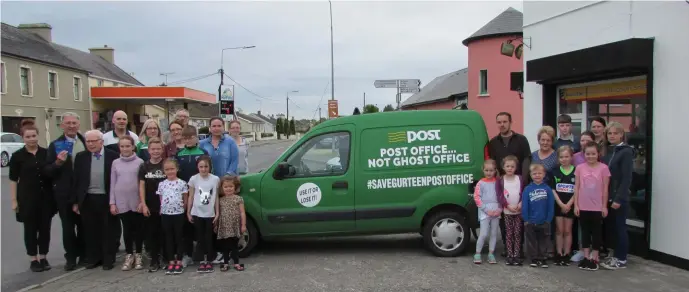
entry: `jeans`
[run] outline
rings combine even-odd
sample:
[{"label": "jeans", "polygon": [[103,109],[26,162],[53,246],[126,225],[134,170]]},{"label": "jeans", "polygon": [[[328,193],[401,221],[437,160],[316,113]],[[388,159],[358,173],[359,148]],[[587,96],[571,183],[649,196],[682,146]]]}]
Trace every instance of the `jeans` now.
[{"label": "jeans", "polygon": [[620,207],[618,209],[614,209],[610,208],[608,217],[613,216],[614,222],[615,232],[616,238],[616,242],[614,250],[614,257],[622,261],[626,261],[628,253],[629,247],[629,243],[626,220],[628,216],[628,209],[629,205],[628,202],[620,203]]}]

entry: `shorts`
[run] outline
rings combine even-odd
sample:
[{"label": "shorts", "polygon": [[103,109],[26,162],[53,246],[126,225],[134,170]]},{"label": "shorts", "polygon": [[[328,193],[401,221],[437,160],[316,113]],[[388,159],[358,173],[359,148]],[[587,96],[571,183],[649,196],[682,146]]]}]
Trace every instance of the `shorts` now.
[{"label": "shorts", "polygon": [[[570,208],[569,212],[565,213],[562,212],[562,208],[555,202],[555,217],[575,218],[574,217],[574,206],[571,207],[573,208]],[[573,194],[570,194],[566,193],[562,194],[558,193],[559,198],[563,203],[567,203],[573,196]]]}]

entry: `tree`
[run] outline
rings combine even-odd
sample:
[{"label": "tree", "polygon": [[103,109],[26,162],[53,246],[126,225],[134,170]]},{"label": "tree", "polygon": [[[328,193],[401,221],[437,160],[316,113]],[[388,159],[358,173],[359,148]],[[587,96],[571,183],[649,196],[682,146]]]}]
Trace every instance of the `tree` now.
[{"label": "tree", "polygon": [[395,111],[395,108],[390,104],[389,104],[385,106],[383,110],[383,112]]},{"label": "tree", "polygon": [[296,135],[296,127],[294,118],[292,118],[292,120],[290,122],[290,131],[292,135]]},{"label": "tree", "polygon": [[363,113],[365,114],[370,113],[375,113],[379,112],[379,108],[376,106],[372,104],[365,105]]},{"label": "tree", "polygon": [[283,132],[285,135],[287,139],[289,139],[290,131],[291,133],[289,123],[288,117],[283,120],[283,124],[282,126]]},{"label": "tree", "polygon": [[276,126],[277,138],[280,139],[281,139],[281,135],[283,132],[283,125],[282,118],[278,118],[276,122]]}]

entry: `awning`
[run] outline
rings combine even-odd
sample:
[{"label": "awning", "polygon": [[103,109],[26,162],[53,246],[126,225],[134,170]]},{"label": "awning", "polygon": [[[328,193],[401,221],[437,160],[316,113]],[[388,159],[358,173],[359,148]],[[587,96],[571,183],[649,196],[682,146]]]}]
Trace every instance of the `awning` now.
[{"label": "awning", "polygon": [[208,93],[201,91],[184,87],[164,87],[91,87],[91,98],[95,101],[114,101],[125,100],[129,103],[134,103],[144,105],[157,105],[162,107],[166,107],[183,104],[193,104],[210,105],[217,104],[217,98],[215,94]]}]

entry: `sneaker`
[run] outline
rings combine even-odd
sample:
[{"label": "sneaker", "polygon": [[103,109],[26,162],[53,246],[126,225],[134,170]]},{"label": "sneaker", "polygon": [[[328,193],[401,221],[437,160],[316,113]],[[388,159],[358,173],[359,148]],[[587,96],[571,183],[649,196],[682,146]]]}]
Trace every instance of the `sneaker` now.
[{"label": "sneaker", "polygon": [[588,266],[588,262],[589,260],[585,258],[580,261],[579,260],[578,267],[578,268],[582,270],[586,270]]},{"label": "sneaker", "polygon": [[562,258],[563,256],[559,254],[556,254],[554,257],[553,261],[556,266],[562,266]]},{"label": "sneaker", "polygon": [[541,260],[543,261],[539,261],[539,264],[541,268],[547,268],[549,267],[546,260]]},{"label": "sneaker", "polygon": [[44,271],[44,269],[40,262],[37,260],[32,260],[30,264],[30,270],[33,272],[40,272]]},{"label": "sneaker", "polygon": [[584,259],[584,255],[583,253],[579,251],[575,251],[573,255],[571,256],[570,261],[573,262],[579,262],[583,260]]},{"label": "sneaker", "polygon": [[198,267],[197,270],[198,273],[203,273],[207,272],[206,267],[206,262],[201,262]]},{"label": "sneaker", "polygon": [[40,260],[40,264],[42,265],[44,271],[47,271],[51,269],[52,268],[51,266],[45,258],[44,258]]},{"label": "sneaker", "polygon": [[481,255],[477,253],[477,254],[474,255],[473,262],[475,264],[481,264],[482,262]]},{"label": "sneaker", "polygon": [[182,274],[184,268],[183,265],[175,265],[173,268],[173,274],[177,275]]},{"label": "sneaker", "polygon": [[562,266],[570,266],[570,260],[571,256],[568,254],[564,255],[563,255],[561,259]]},{"label": "sneaker", "polygon": [[593,260],[588,260],[588,265],[586,269],[587,270],[591,271],[595,271],[599,270],[599,265],[597,261]]},{"label": "sneaker", "polygon": [[139,270],[143,269],[143,255],[140,253],[138,253],[134,255],[134,268],[135,270]]},{"label": "sneaker", "polygon": [[148,271],[149,273],[153,273],[158,271],[160,268],[160,266],[158,262],[152,261],[149,266]]},{"label": "sneaker", "polygon": [[513,265],[516,266],[522,266],[523,264],[523,260],[519,258],[514,258],[513,261],[514,259]]},{"label": "sneaker", "polygon": [[134,255],[132,254],[127,254],[123,263],[121,270],[124,271],[128,271],[132,269],[134,262]]},{"label": "sneaker", "polygon": [[185,255],[183,258],[182,262],[182,266],[185,268],[193,264],[194,263],[191,257]]},{"label": "sneaker", "polygon": [[174,274],[175,266],[176,265],[169,264],[171,265],[167,265],[165,269],[166,270],[165,274],[168,275],[172,275]]},{"label": "sneaker", "polygon": [[222,253],[217,253],[216,259],[212,261],[212,264],[222,264],[223,262],[223,257]]},{"label": "sneaker", "polygon": [[509,266],[513,266],[515,263],[515,259],[511,257],[508,257],[505,262],[506,265]]},{"label": "sneaker", "polygon": [[493,254],[489,254],[488,257],[488,263],[491,264],[497,264],[497,261],[494,255]]},{"label": "sneaker", "polygon": [[212,263],[207,263],[206,266],[206,273],[213,273],[214,271],[214,267]]},{"label": "sneaker", "polygon": [[601,263],[601,266],[606,269],[611,270],[623,269],[626,268],[626,261],[621,261],[618,259],[613,257],[609,260],[603,263]]},{"label": "sneaker", "polygon": [[530,267],[538,267],[540,264],[540,262],[536,260],[532,260],[531,265],[530,263]]}]

